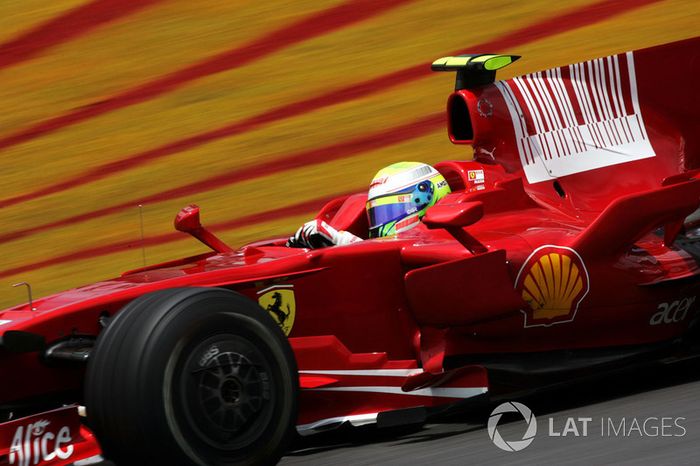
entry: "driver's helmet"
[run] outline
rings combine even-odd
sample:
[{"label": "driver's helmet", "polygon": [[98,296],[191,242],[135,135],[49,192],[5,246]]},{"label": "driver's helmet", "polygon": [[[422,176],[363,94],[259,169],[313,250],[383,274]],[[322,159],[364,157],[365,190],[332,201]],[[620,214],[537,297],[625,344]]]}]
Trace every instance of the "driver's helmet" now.
[{"label": "driver's helmet", "polygon": [[391,165],[379,171],[373,179],[370,185],[366,207],[369,221],[369,237],[373,238],[389,236],[408,230],[416,226],[428,208],[432,206],[439,200],[451,192],[446,180],[436,169],[429,165],[417,162],[400,162]]}]

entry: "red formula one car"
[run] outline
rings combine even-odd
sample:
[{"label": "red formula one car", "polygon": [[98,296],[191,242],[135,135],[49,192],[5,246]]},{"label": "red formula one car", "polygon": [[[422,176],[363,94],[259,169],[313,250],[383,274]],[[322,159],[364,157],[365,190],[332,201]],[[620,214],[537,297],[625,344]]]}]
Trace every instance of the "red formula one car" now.
[{"label": "red formula one car", "polygon": [[[317,250],[288,248],[283,239],[254,243],[233,251],[200,225],[197,207],[182,209],[175,226],[211,246],[214,252],[124,273],[121,277],[75,289],[0,312],[0,366],[4,380],[0,387],[0,465],[89,464],[105,456],[122,464],[264,464],[277,461],[294,433],[305,435],[347,424],[391,425],[418,422],[433,410],[501,393],[557,384],[580,376],[639,364],[683,358],[693,354],[700,283],[700,218],[694,214],[700,203],[700,98],[693,81],[700,75],[700,39],[695,39],[548,70],[498,82],[494,72],[518,57],[499,55],[448,56],[433,63],[433,70],[457,72],[456,90],[448,99],[449,136],[455,144],[472,144],[475,160],[437,163],[453,192],[428,211],[420,225],[401,235]],[[367,238],[366,195],[357,194],[328,203],[317,216],[335,227]]]}]

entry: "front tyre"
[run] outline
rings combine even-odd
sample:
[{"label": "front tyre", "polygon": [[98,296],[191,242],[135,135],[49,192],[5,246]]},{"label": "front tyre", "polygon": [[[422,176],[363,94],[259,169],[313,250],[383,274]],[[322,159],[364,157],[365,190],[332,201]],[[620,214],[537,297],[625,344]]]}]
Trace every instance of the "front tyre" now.
[{"label": "front tyre", "polygon": [[297,369],[292,351],[284,335],[269,315],[255,303],[237,293],[217,288],[183,288],[165,290],[141,296],[120,311],[98,339],[89,361],[85,386],[85,401],[89,420],[107,456],[118,464],[233,465],[273,464],[280,458],[295,430],[298,388]]}]

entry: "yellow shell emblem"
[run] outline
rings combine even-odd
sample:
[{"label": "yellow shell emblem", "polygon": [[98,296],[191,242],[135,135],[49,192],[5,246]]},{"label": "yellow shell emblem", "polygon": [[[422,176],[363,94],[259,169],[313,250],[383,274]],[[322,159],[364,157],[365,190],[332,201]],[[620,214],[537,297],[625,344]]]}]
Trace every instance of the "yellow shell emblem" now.
[{"label": "yellow shell emblem", "polygon": [[543,246],[532,253],[521,269],[516,282],[516,289],[520,290],[522,298],[528,305],[528,309],[522,310],[525,316],[525,327],[546,326],[556,323],[573,321],[579,305],[589,290],[589,282],[588,273],[581,257],[573,249],[557,246]]},{"label": "yellow shell emblem", "polygon": [[289,335],[292,329],[295,318],[295,298],[293,285],[275,285],[258,292],[258,302],[262,308],[266,310],[279,325],[285,335]]}]

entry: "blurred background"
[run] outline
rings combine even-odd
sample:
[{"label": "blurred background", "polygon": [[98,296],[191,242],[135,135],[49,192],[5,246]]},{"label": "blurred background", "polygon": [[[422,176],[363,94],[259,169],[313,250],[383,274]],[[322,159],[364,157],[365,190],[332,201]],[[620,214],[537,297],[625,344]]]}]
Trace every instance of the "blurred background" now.
[{"label": "blurred background", "polygon": [[1,0],[0,5],[0,255],[0,308],[26,302],[26,292],[9,285],[28,280],[36,297],[112,276],[143,265],[140,224],[142,211],[147,264],[204,252],[207,248],[171,227],[178,209],[193,202],[201,206],[203,222],[234,247],[264,237],[289,235],[332,197],[365,190],[377,170],[395,161],[410,160],[428,162],[471,158],[468,148],[448,143],[443,112],[454,78],[452,73],[431,74],[428,64],[438,57],[460,53],[513,53],[524,57],[498,75],[502,78],[696,36],[700,28],[700,3],[695,0],[550,1],[358,0],[196,0]]}]

